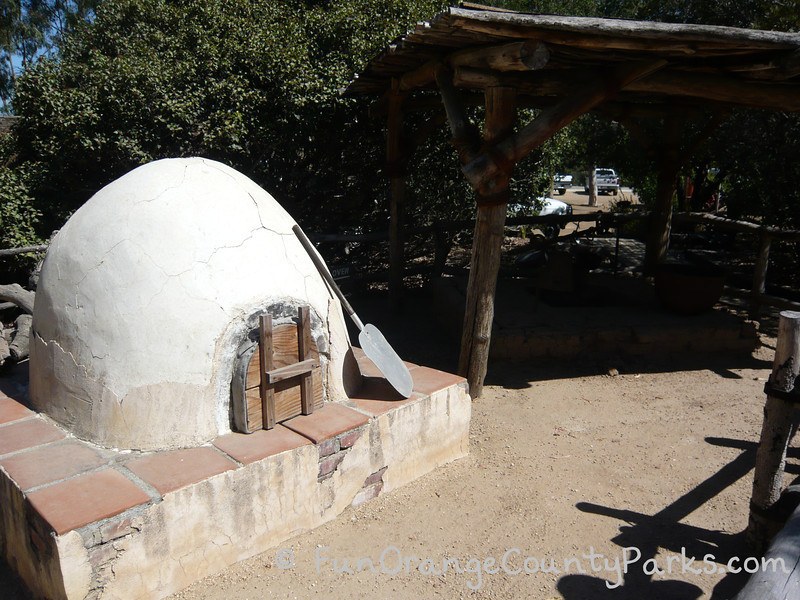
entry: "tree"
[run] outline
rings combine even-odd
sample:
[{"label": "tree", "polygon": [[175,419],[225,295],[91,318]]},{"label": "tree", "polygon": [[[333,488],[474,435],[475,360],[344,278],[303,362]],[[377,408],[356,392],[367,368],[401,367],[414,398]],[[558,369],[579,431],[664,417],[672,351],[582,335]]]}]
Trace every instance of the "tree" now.
[{"label": "tree", "polygon": [[92,18],[98,0],[5,0],[0,7],[0,93],[1,111],[7,113],[11,112],[17,76],[32,64],[37,57],[43,53],[53,53],[58,47],[64,36],[80,23]]},{"label": "tree", "polygon": [[17,133],[19,160],[37,166],[30,188],[46,217],[45,228],[54,227],[103,185],[136,166],[162,157],[200,155],[226,162],[252,177],[298,216],[333,224],[350,213],[350,222],[359,223],[365,214],[379,218],[385,186],[382,124],[368,119],[365,102],[341,97],[338,92],[361,67],[391,39],[415,21],[435,13],[442,4],[429,0],[352,0],[336,3],[289,0],[120,0],[99,5],[94,21],[78,25],[65,39],[60,57],[43,57],[19,79],[15,107],[23,119]]},{"label": "tree", "polygon": [[[274,194],[291,212],[313,227],[329,229],[340,226],[383,228],[387,219],[383,122],[368,118],[367,100],[344,98],[338,92],[387,42],[419,20],[429,18],[445,5],[439,0],[201,0],[119,0],[98,4],[95,17],[87,18],[95,4],[76,0],[35,0],[62,12],[50,20],[48,39],[59,39],[60,53],[45,53],[19,76],[14,108],[23,118],[17,134],[14,169],[22,169],[27,198],[42,214],[38,232],[45,236],[103,185],[138,165],[161,157],[202,155],[231,164]],[[545,192],[551,172],[586,162],[582,149],[645,182],[648,167],[627,157],[627,134],[605,121],[584,119],[562,133],[516,169],[512,192],[525,198]],[[589,15],[687,20],[702,19],[740,25],[754,18],[785,25],[788,17],[762,0],[745,0],[741,10],[725,13],[731,2],[718,6],[692,0],[670,0],[666,4],[652,0],[508,0],[502,3],[512,8]],[[420,147],[409,170],[408,224],[429,222],[439,216],[468,216],[473,208],[471,197],[443,128]],[[742,132],[730,127],[725,134],[742,136]],[[418,117],[408,116],[412,130]]]}]

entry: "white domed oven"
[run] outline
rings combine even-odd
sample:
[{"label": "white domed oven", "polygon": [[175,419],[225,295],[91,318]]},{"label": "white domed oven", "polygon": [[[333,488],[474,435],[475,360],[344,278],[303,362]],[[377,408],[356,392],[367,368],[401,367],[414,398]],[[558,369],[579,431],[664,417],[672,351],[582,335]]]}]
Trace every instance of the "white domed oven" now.
[{"label": "white domed oven", "polygon": [[[303,409],[301,397],[310,403],[305,410],[344,398],[358,371],[345,366],[349,345],[341,308],[291,229],[295,222],[270,195],[245,176],[218,162],[194,158],[162,160],[142,166],[103,188],[72,216],[55,238],[45,260],[36,297],[31,356],[31,399],[34,406],[85,440],[110,448],[156,450],[200,445],[234,428],[245,431],[263,426],[257,343],[261,316],[269,316],[272,338],[271,368],[279,373],[305,360],[306,371],[290,381],[276,382],[271,390],[277,421]],[[308,317],[299,329],[301,309]]]}]

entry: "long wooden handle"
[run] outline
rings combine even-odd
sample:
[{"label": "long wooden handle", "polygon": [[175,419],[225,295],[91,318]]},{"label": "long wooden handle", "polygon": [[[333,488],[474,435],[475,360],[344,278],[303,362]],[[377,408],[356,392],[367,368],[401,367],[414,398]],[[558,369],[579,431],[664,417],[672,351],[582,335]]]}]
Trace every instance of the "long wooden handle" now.
[{"label": "long wooden handle", "polygon": [[353,320],[360,330],[363,330],[363,324],[331,275],[323,261],[318,256],[311,242],[299,226],[296,224],[292,227],[293,231],[315,265],[319,272],[334,292],[340,301],[345,311]]}]

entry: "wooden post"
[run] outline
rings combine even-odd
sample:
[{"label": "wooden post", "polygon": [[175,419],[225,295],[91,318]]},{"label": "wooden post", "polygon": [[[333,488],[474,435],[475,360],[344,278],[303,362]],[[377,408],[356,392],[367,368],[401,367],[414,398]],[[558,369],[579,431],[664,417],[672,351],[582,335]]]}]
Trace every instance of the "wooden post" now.
[{"label": "wooden post", "polygon": [[772,237],[766,232],[762,232],[760,236],[758,253],[755,265],[753,284],[751,295],[750,312],[750,318],[756,320],[760,317],[761,298],[765,291],[766,277],[769,261],[769,256]]},{"label": "wooden post", "polygon": [[[782,490],[787,447],[793,430],[793,415],[795,411],[795,403],[787,399],[768,394],[764,409],[764,418],[759,445],[757,451],[749,519],[746,535],[747,541],[753,551],[761,555],[780,526],[771,519],[768,512],[778,500]],[[780,314],[779,328],[770,386],[779,394],[793,391],[800,371],[800,312],[785,311]]]},{"label": "wooden post", "polygon": [[671,230],[673,207],[673,202],[676,190],[676,180],[682,161],[680,149],[681,141],[681,134],[685,125],[685,121],[678,117],[665,117],[662,135],[663,144],[658,155],[658,168],[655,204],[646,248],[644,269],[646,273],[652,273],[656,265],[664,261],[668,250]]},{"label": "wooden post", "polygon": [[[299,308],[298,329],[298,354],[299,362],[303,362],[311,359],[311,331],[310,306],[301,306]],[[312,370],[301,375],[300,383],[301,393],[301,414],[306,415],[312,414],[314,410],[313,383]]]},{"label": "wooden post", "polygon": [[597,196],[596,173],[596,167],[592,164],[589,169],[588,180],[589,197],[588,201],[588,205],[592,207],[597,206]]},{"label": "wooden post", "polygon": [[393,80],[393,89],[390,93],[387,121],[387,149],[386,153],[387,171],[390,183],[389,269],[389,284],[390,304],[395,309],[399,308],[402,295],[404,262],[404,242],[402,233],[404,222],[404,209],[406,186],[404,162],[404,155],[402,145],[402,123],[403,119],[402,108],[403,97],[397,89],[397,82]]},{"label": "wooden post", "polygon": [[[798,506],[790,516],[786,524],[775,537],[768,550],[764,555],[764,559],[776,561],[777,569],[767,568],[760,569],[751,574],[744,588],[736,595],[734,600],[783,600],[800,597],[800,565],[797,559],[797,541],[800,537],[800,506]],[[777,561],[783,561],[783,569]]]},{"label": "wooden post", "polygon": [[[677,177],[681,167],[711,135],[728,113],[715,113],[703,128],[688,141],[683,139],[686,135],[687,118],[682,115],[670,115],[665,117],[662,130],[662,145],[657,152],[657,185],[654,212],[650,225],[645,258],[645,273],[652,273],[656,265],[664,261],[666,257],[670,239],[674,199],[677,191]],[[639,139],[646,151],[655,153],[655,149],[636,126],[629,129]]]},{"label": "wooden post", "polygon": [[267,373],[272,370],[274,366],[273,355],[273,339],[272,316],[269,314],[259,316],[259,345],[260,371],[260,392],[262,407],[262,421],[264,429],[271,429],[275,427],[276,421],[274,394],[274,388],[270,385]]},{"label": "wooden post", "polygon": [[660,164],[657,179],[656,197],[654,211],[650,223],[650,233],[646,248],[645,261],[645,273],[652,273],[655,266],[665,260],[669,246],[675,190],[675,179],[679,169],[678,165],[669,161],[665,161]]},{"label": "wooden post", "polygon": [[[487,369],[494,310],[494,300],[506,218],[508,185],[511,173],[509,169],[495,178],[492,188],[493,199],[479,196],[462,334],[459,372],[467,378],[471,396],[475,398],[480,397]],[[484,138],[489,146],[512,131],[516,115],[516,92],[513,88],[495,87],[486,89],[486,110]]]}]

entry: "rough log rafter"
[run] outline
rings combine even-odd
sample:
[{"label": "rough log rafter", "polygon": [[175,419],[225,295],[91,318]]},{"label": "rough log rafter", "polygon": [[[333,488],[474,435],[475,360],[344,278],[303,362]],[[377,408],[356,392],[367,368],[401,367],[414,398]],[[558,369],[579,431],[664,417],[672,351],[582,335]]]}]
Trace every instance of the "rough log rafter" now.
[{"label": "rough log rafter", "polygon": [[637,79],[653,73],[668,63],[663,60],[640,64],[630,65],[618,69],[608,77],[601,78],[592,85],[587,85],[555,106],[542,110],[536,118],[517,133],[494,146],[492,153],[484,153],[477,156],[462,168],[463,172],[475,190],[479,190],[491,184],[492,179],[503,170],[494,156],[501,155],[505,161],[516,163],[570,122],[589,111]]},{"label": "rough log rafter", "polygon": [[443,65],[439,65],[436,71],[436,80],[440,90],[441,100],[445,109],[454,145],[458,152],[461,163],[465,165],[472,161],[478,155],[480,144],[480,138],[476,127],[472,124],[467,116],[462,102],[452,82],[453,75],[451,70]]},{"label": "rough log rafter", "polygon": [[546,44],[532,40],[512,43],[498,46],[471,48],[453,53],[447,60],[451,67],[468,66],[493,69],[501,71],[525,71],[536,70],[546,67],[550,57],[550,52]]},{"label": "rough log rafter", "polygon": [[[409,93],[402,105],[403,112],[422,109],[445,110],[464,173],[479,198],[460,366],[476,395],[480,395],[490,345],[494,283],[506,206],[508,177],[515,164],[567,124],[586,112],[595,111],[631,122],[646,116],[672,122],[655,154],[659,155],[659,199],[662,210],[648,246],[649,256],[666,245],[652,242],[668,240],[674,178],[681,160],[679,120],[708,114],[719,115],[735,105],[800,112],[800,34],[719,27],[499,12],[465,4],[464,8],[450,8],[401,38],[369,63],[363,74],[347,88],[348,95],[385,95],[389,88]],[[487,129],[490,133],[483,141],[467,116],[465,106],[477,104],[477,92],[485,93]],[[512,105],[541,108],[537,117],[514,135],[510,127]],[[373,114],[386,114],[390,104],[386,98],[371,107]],[[440,99],[425,94],[438,87]]]},{"label": "rough log rafter", "polygon": [[420,67],[405,73],[399,79],[399,90],[406,91],[427,87],[435,81],[437,70],[441,64],[445,64],[452,68],[467,67],[504,71],[529,71],[543,69],[547,64],[551,55],[548,48],[545,44],[531,40],[493,46],[483,46],[461,50],[427,62]]}]

